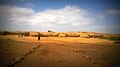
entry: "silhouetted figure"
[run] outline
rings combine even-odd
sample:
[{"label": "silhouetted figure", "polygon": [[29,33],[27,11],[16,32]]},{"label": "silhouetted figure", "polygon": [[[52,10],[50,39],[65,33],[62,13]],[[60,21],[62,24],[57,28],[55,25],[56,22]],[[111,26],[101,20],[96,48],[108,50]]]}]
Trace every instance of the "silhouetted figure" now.
[{"label": "silhouetted figure", "polygon": [[40,33],[38,33],[38,45],[40,41]]},{"label": "silhouetted figure", "polygon": [[40,46],[40,33],[38,33],[38,46]]}]

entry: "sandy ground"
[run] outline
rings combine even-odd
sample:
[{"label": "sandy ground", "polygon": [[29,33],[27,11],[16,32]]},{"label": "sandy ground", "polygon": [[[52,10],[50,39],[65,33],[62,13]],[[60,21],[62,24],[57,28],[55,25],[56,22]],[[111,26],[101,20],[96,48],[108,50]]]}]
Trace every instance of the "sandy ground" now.
[{"label": "sandy ground", "polygon": [[[23,61],[15,65],[15,67],[100,67],[120,67],[120,57],[119,59],[120,53],[120,45],[116,45],[111,41],[103,39],[91,38],[67,37],[68,38],[58,37],[42,37],[40,43],[40,47],[37,49],[32,53],[25,57]],[[19,38],[18,36],[0,36],[0,67],[6,66],[8,63],[16,57],[20,55],[25,53],[26,51],[35,46],[37,46],[37,37],[23,37]]]}]

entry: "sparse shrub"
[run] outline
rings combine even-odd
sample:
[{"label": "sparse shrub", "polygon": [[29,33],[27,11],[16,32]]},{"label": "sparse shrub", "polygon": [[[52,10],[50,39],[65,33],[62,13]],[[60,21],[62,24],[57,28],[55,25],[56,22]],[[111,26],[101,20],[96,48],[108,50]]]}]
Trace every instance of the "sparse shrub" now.
[{"label": "sparse shrub", "polygon": [[52,32],[54,31],[48,30],[48,32]]}]

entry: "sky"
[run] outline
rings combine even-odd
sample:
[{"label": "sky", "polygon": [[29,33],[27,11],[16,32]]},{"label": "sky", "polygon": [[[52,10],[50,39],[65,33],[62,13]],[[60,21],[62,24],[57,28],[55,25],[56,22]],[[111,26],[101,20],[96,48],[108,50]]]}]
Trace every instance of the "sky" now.
[{"label": "sky", "polygon": [[46,31],[50,30],[58,32],[79,31],[98,32],[103,33],[119,33],[120,35],[120,0],[0,0],[0,30],[3,31]]}]

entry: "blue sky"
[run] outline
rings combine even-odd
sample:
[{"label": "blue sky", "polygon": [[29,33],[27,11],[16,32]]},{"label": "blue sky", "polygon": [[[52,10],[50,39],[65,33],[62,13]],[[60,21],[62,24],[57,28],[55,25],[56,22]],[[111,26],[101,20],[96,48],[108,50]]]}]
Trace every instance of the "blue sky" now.
[{"label": "blue sky", "polygon": [[120,30],[120,10],[119,3],[120,5],[120,0],[1,0],[0,5],[0,22],[1,20],[0,30],[6,30],[15,31],[19,30],[24,31],[46,31],[50,29],[50,30],[57,31],[90,31],[94,32],[113,33],[120,33],[119,28]]}]

